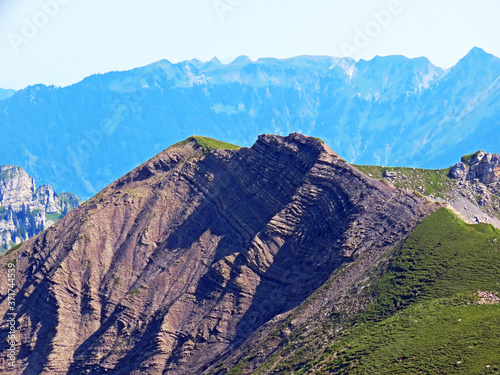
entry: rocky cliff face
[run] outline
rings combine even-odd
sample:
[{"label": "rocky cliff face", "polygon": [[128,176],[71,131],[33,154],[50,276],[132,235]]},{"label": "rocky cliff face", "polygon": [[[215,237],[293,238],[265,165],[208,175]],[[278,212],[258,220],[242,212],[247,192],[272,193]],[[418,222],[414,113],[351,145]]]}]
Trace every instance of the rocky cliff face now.
[{"label": "rocky cliff face", "polygon": [[[17,358],[14,369],[17,373],[84,374],[200,374],[211,371],[210,366],[248,344],[257,331],[303,303],[312,293],[329,280],[337,297],[353,287],[362,273],[377,263],[379,257],[406,237],[424,217],[436,209],[437,205],[368,177],[349,165],[319,140],[295,134],[285,137],[264,135],[250,148],[206,152],[195,139],[173,146],[109,186],[92,199],[67,215],[46,231],[0,259],[16,266]],[[0,291],[4,297],[8,289],[7,269],[0,268]],[[7,329],[0,330],[0,351],[5,354]],[[347,275],[340,277],[333,272],[347,263],[352,264]],[[0,314],[5,317],[10,305],[5,297],[0,302]],[[3,354],[0,360],[1,371],[9,366]]]},{"label": "rocky cliff face", "polygon": [[453,167],[450,172],[450,177],[456,179],[477,180],[484,184],[492,184],[500,182],[500,154],[487,153],[480,151],[471,156],[470,160],[464,159]]},{"label": "rocky cliff face", "polygon": [[36,189],[34,178],[30,177],[22,168],[5,165],[0,167],[0,253],[30,238],[44,230],[81,203],[77,197],[69,193],[56,194],[50,186],[42,186]]}]

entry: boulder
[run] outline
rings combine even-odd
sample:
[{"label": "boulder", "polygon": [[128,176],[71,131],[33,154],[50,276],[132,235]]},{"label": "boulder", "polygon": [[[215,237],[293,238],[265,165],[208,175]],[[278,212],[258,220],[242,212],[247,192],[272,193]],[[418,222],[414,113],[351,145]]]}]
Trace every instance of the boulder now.
[{"label": "boulder", "polygon": [[384,170],[383,177],[387,178],[391,178],[396,177],[398,176],[397,172],[391,171],[386,170],[385,172]]},{"label": "boulder", "polygon": [[451,169],[450,173],[450,177],[454,179],[460,179],[466,176],[467,174],[467,167],[464,162],[459,162]]}]

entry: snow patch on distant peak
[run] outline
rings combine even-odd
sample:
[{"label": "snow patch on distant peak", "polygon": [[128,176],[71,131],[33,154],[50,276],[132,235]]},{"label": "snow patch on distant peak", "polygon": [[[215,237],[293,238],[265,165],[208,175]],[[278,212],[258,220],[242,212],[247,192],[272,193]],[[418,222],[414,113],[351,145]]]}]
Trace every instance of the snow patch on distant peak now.
[{"label": "snow patch on distant peak", "polygon": [[199,75],[194,74],[194,73],[191,69],[190,65],[187,62],[185,65],[186,78],[187,77],[189,86],[192,87],[196,84],[199,85],[208,83],[206,78],[203,74]]},{"label": "snow patch on distant peak", "polygon": [[420,82],[419,83],[419,92],[423,89],[427,89],[430,87],[431,83],[440,78],[441,74],[435,69],[430,69],[427,73],[423,75]]},{"label": "snow patch on distant peak", "polygon": [[337,66],[341,68],[349,79],[351,79],[354,75],[356,64],[355,60],[354,60],[350,58],[332,58],[332,66],[329,68],[332,69]]}]

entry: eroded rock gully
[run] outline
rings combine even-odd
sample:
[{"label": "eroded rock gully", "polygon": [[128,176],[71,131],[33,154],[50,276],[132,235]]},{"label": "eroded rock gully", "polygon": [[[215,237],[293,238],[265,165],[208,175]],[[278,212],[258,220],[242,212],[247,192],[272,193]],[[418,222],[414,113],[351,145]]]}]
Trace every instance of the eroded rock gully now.
[{"label": "eroded rock gully", "polygon": [[[169,148],[111,185],[43,233],[23,244],[20,249],[1,258],[4,263],[16,258],[17,311],[19,350],[15,372],[26,374],[102,374],[201,374],[213,363],[240,347],[260,327],[277,316],[299,306],[347,260],[352,261],[374,249],[383,252],[405,238],[437,206],[369,178],[350,166],[319,140],[292,133],[289,137],[262,135],[252,147],[236,151],[216,150],[204,155],[195,141]],[[2,265],[0,279],[1,295],[0,312],[4,318],[8,307],[6,270]],[[5,354],[7,329],[4,324],[0,336],[0,350]],[[2,354],[0,368],[3,372],[8,364]]]}]

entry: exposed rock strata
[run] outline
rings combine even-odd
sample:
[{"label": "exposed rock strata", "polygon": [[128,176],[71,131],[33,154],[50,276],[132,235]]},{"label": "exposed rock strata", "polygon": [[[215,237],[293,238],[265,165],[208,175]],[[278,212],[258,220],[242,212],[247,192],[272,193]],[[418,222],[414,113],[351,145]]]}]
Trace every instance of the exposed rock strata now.
[{"label": "exposed rock strata", "polygon": [[[15,371],[26,374],[103,374],[202,374],[211,365],[239,348],[264,324],[299,306],[346,261],[369,266],[372,252],[376,258],[406,237],[422,219],[438,206],[369,178],[347,164],[322,142],[296,133],[286,137],[262,135],[252,147],[236,151],[216,150],[204,156],[195,141],[170,148],[115,182],[91,200],[67,215],[48,230],[1,259],[5,262],[16,259],[18,272],[16,282],[20,349]],[[1,295],[0,314],[7,313],[7,272],[2,266],[0,278]],[[337,294],[353,286],[356,275],[339,284]],[[6,326],[0,333],[0,351],[6,351]],[[0,359],[0,370],[6,369],[5,354]]]},{"label": "exposed rock strata", "polygon": [[53,224],[59,219],[81,203],[77,197],[69,193],[56,194],[51,187],[46,185],[36,188],[34,178],[29,176],[22,168],[5,165],[0,167],[0,252],[7,250],[12,246],[38,234]]}]

